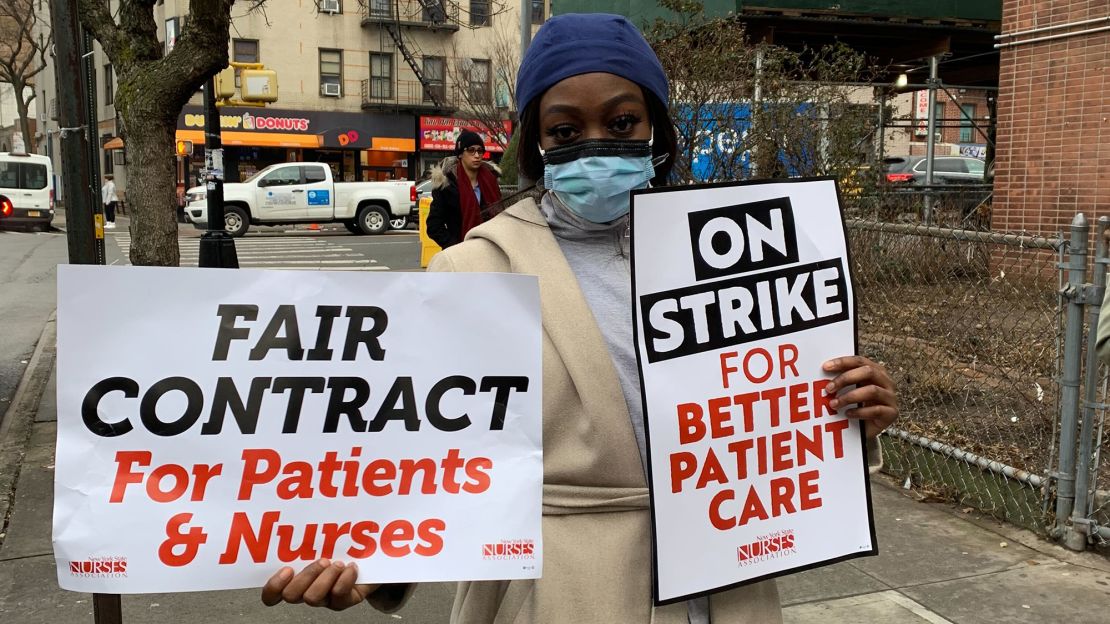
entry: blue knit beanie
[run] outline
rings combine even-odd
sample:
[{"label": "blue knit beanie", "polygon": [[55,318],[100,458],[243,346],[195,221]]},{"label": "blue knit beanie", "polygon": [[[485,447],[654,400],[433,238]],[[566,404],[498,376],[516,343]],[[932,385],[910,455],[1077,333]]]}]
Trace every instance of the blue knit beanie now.
[{"label": "blue knit beanie", "polygon": [[616,75],[636,83],[653,94],[666,106],[668,102],[668,82],[660,61],[640,32],[624,17],[611,14],[591,13],[587,14],[565,14],[551,18],[542,25],[526,53],[519,69],[516,93],[519,107],[521,111],[555,84],[567,78],[585,73],[602,72]]}]

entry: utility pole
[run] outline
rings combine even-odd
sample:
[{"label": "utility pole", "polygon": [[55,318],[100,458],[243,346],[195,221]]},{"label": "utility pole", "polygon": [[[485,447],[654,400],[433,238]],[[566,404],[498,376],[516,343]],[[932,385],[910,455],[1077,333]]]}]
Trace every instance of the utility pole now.
[{"label": "utility pole", "polygon": [[104,206],[100,190],[101,174],[97,132],[95,131],[98,126],[96,69],[94,59],[94,51],[93,36],[83,27],[79,27],[82,41],[81,52],[83,64],[85,95],[84,102],[86,113],[85,122],[88,129],[86,147],[88,151],[87,159],[90,182],[87,192],[91,198],[96,226],[97,237],[94,242],[98,264],[106,264],[106,253],[103,234],[104,216]]},{"label": "utility pole", "polygon": [[[520,9],[520,58],[522,62],[531,43],[532,33],[532,0],[521,0]],[[521,191],[525,190],[533,186],[536,182],[529,179],[518,169],[518,177],[517,188]],[[514,133],[519,131],[521,118],[523,114],[523,110],[518,110],[516,117],[517,123],[514,129]],[[520,148],[518,145],[518,152]]]},{"label": "utility pole", "polygon": [[207,214],[207,231],[202,235],[199,245],[199,268],[239,268],[234,241],[226,231],[224,197],[223,199],[224,168],[220,121],[217,108],[216,79],[213,75],[204,88],[205,120],[205,174]]},{"label": "utility pole", "polygon": [[933,213],[933,203],[934,163],[936,136],[935,137],[937,122],[935,110],[937,90],[939,82],[938,74],[939,58],[935,55],[930,57],[929,65],[930,74],[927,82],[928,90],[928,109],[926,171],[926,191],[924,209],[924,220],[926,225],[931,225]]},{"label": "utility pole", "polygon": [[55,75],[63,177],[69,259],[71,264],[98,264],[97,239],[103,239],[103,228],[94,226],[94,212],[99,201],[93,203],[89,190],[94,183],[86,163],[90,135],[86,109],[80,99],[86,93],[80,56],[81,40],[76,11],[76,0],[50,0],[50,9],[55,41]]}]

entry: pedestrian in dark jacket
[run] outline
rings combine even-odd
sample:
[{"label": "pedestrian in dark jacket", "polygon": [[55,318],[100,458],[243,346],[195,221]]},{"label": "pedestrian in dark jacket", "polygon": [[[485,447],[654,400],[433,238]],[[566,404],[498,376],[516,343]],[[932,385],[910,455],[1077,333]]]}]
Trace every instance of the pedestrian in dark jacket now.
[{"label": "pedestrian in dark jacket", "polygon": [[482,161],[485,150],[484,142],[478,134],[470,131],[463,131],[456,140],[455,155],[444,159],[440,166],[432,170],[433,189],[432,201],[426,223],[428,236],[442,248],[447,248],[462,241],[468,231],[485,221],[483,213],[484,208],[499,201],[501,196],[497,180],[501,172],[493,163]]}]

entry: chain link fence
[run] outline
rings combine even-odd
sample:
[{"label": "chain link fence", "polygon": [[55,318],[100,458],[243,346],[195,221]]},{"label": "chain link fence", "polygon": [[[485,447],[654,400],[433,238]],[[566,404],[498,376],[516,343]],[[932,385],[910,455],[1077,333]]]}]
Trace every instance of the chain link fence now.
[{"label": "chain link fence", "polygon": [[1049,529],[1049,464],[1054,454],[1060,399],[1061,304],[1058,265],[1065,247],[1062,238],[1041,238],[971,230],[854,219],[848,223],[857,289],[860,344],[862,352],[886,364],[898,384],[901,410],[900,422],[884,435],[885,471],[939,499],[954,501],[1042,533]]}]

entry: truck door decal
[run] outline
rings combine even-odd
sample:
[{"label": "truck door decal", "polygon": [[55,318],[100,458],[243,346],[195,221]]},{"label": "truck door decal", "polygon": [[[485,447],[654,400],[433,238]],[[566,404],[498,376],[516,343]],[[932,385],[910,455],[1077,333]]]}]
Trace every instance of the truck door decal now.
[{"label": "truck door decal", "polygon": [[309,190],[307,193],[307,202],[309,206],[326,206],[330,204],[330,191],[326,190]]}]

